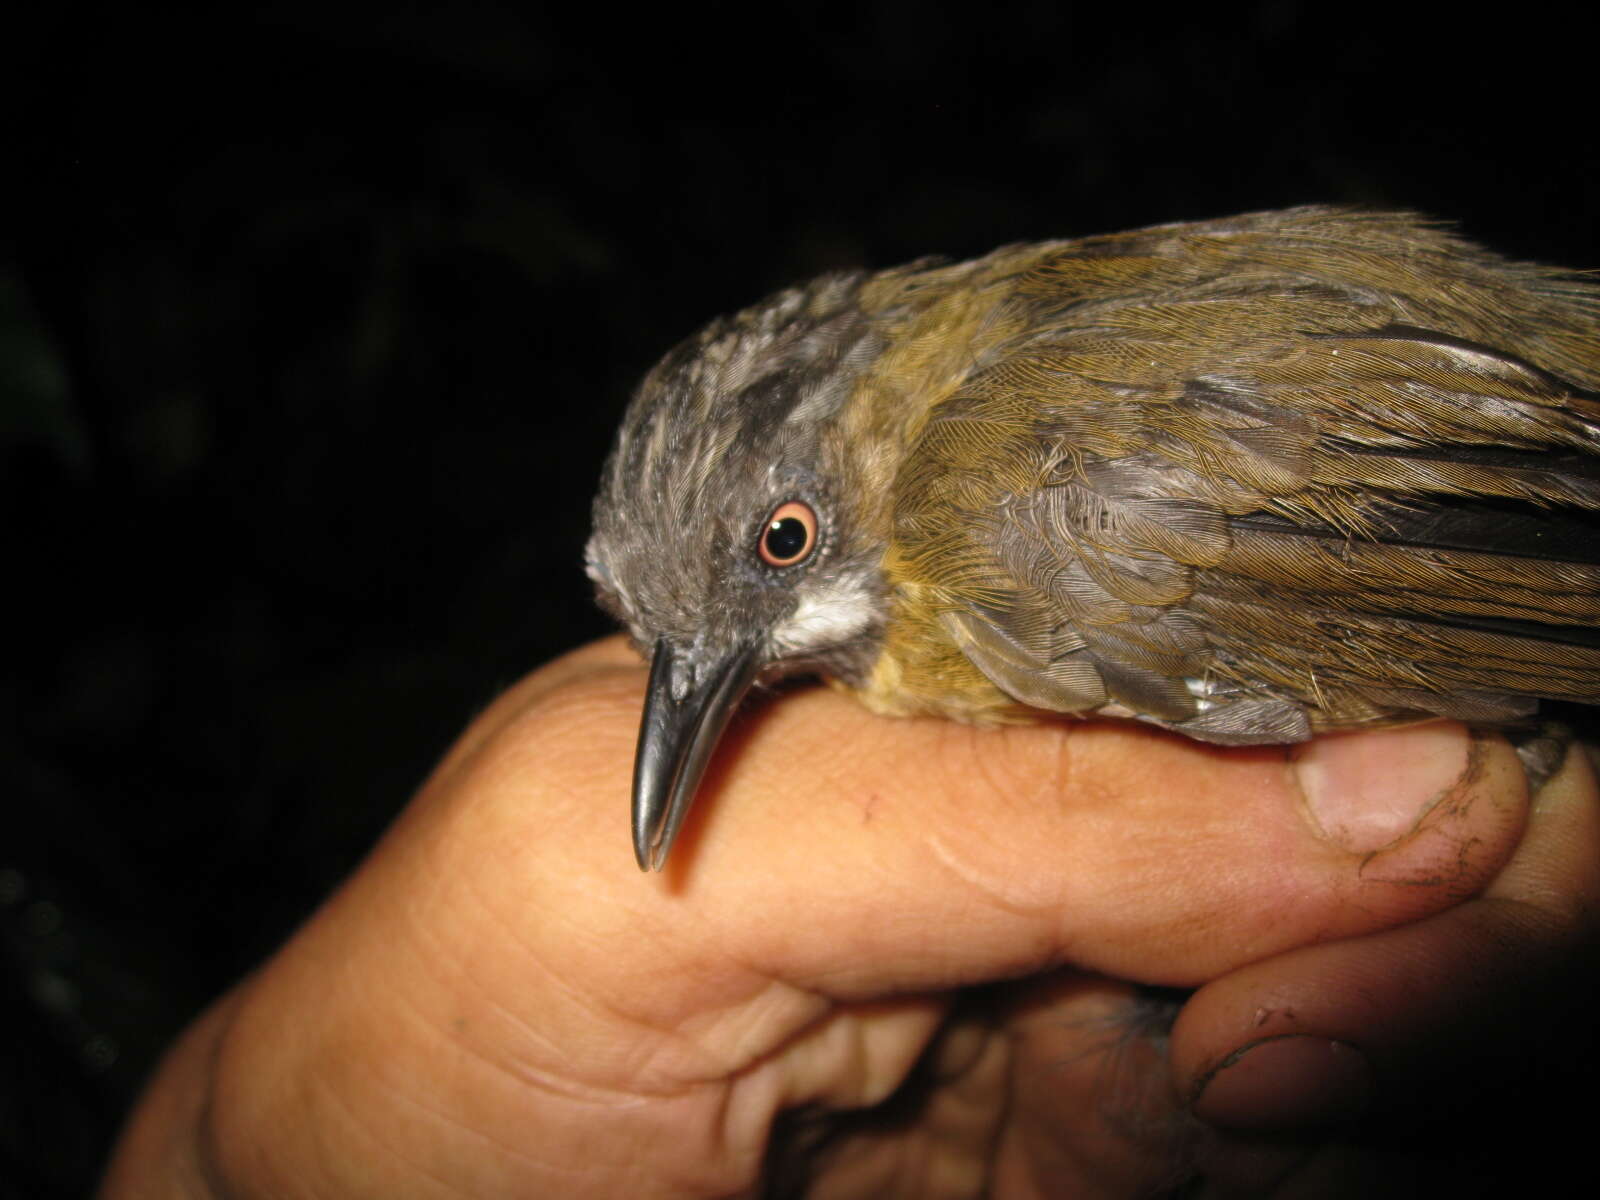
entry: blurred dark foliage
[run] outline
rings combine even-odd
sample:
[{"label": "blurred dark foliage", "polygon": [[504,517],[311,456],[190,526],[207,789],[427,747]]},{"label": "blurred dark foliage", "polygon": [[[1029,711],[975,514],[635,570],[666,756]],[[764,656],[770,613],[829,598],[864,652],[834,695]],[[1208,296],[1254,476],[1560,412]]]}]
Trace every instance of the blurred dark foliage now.
[{"label": "blurred dark foliage", "polygon": [[8,213],[0,231],[0,449],[13,609],[4,678],[4,804],[0,811],[0,1194],[47,1198],[85,1192],[140,1081],[176,1030],[274,945],[355,864],[473,712],[525,670],[604,630],[579,568],[592,483],[629,386],[658,354],[709,317],[828,267],[978,253],[1008,240],[1079,234],[1319,199],[1410,206],[1460,220],[1471,235],[1519,256],[1596,267],[1597,184],[1581,39],[1560,30],[1424,30],[1293,0],[1173,14],[1038,3],[951,19],[902,0],[823,7],[790,3],[647,20],[612,8],[299,2],[200,15],[62,5],[6,17],[15,87],[4,154]]}]

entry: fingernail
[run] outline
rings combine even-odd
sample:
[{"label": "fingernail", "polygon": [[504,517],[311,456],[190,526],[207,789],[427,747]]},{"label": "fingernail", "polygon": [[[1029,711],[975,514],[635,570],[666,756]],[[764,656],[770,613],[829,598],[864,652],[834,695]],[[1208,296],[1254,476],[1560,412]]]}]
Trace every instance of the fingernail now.
[{"label": "fingernail", "polygon": [[1254,1042],[1233,1053],[1207,1080],[1193,1106],[1194,1115],[1207,1123],[1227,1128],[1255,1130],[1291,1129],[1332,1124],[1356,1118],[1369,1107],[1373,1086],[1370,1068],[1363,1054],[1347,1043],[1311,1036],[1293,1035]]},{"label": "fingernail", "polygon": [[1404,728],[1319,738],[1298,748],[1292,761],[1311,814],[1323,837],[1355,853],[1381,848],[1410,832],[1435,803],[1459,782],[1468,767],[1469,738],[1459,725],[1435,722]]}]

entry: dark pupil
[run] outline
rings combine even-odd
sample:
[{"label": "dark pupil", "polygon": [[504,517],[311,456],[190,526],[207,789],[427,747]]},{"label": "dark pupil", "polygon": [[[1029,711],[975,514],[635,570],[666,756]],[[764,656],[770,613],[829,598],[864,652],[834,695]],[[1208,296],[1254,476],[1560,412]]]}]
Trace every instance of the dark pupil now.
[{"label": "dark pupil", "polygon": [[782,561],[796,557],[805,549],[807,541],[807,526],[797,518],[789,517],[773,522],[768,528],[765,535],[765,545],[770,555],[775,559]]}]

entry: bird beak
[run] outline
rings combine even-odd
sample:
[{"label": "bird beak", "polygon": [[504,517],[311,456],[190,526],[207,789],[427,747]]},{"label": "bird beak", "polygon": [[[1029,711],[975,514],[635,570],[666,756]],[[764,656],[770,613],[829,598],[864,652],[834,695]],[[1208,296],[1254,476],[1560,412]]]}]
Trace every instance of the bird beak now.
[{"label": "bird beak", "polygon": [[684,694],[675,696],[676,661],[681,653],[664,637],[656,643],[637,747],[633,785],[632,816],[634,850],[641,870],[661,869],[691,804],[714,749],[758,669],[757,643],[741,644],[700,672]]}]

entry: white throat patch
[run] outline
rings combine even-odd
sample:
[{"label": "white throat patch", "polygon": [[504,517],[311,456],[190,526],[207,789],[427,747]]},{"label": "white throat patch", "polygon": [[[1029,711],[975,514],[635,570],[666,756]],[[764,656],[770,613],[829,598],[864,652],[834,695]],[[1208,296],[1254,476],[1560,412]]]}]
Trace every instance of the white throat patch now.
[{"label": "white throat patch", "polygon": [[859,580],[841,579],[824,589],[804,591],[794,614],[773,630],[772,639],[776,648],[785,654],[797,654],[844,644],[862,636],[871,628],[877,616],[876,596]]}]

